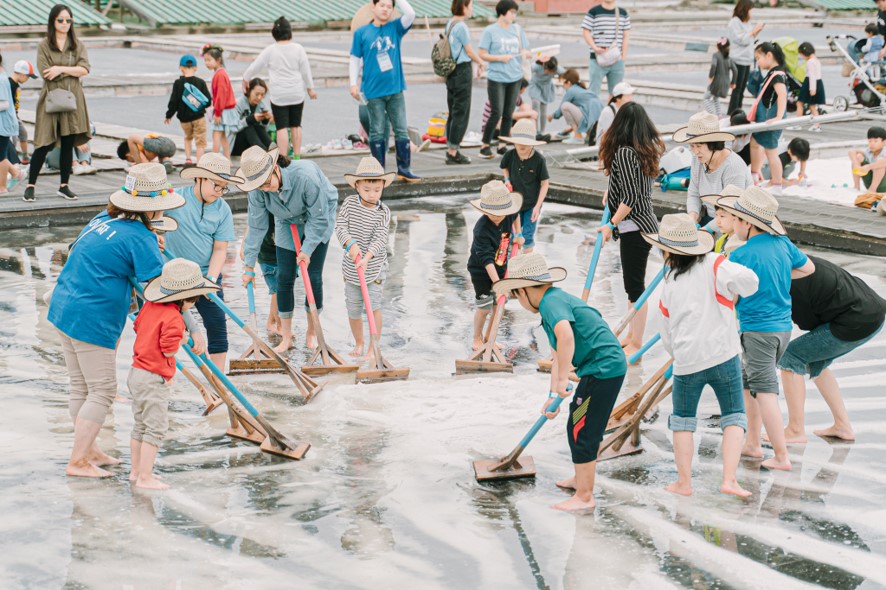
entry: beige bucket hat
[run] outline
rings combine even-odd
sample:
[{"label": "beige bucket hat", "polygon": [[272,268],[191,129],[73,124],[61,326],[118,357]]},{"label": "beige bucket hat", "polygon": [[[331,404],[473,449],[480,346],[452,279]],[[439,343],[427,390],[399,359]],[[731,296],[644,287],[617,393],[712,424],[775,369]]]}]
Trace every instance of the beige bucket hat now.
[{"label": "beige bucket hat", "polygon": [[753,186],[743,190],[739,196],[731,195],[721,196],[712,203],[716,206],[726,209],[734,215],[747,221],[762,230],[774,235],[785,236],[787,233],[782,223],[776,216],[778,208],[778,201],[769,193],[763,189]]},{"label": "beige bucket hat", "polygon": [[497,295],[504,294],[513,289],[538,286],[550,284],[564,280],[567,275],[566,269],[559,267],[549,267],[543,256],[535,252],[516,255],[508,261],[508,277],[493,284],[493,288]]},{"label": "beige bucket hat", "polygon": [[260,146],[253,146],[244,151],[241,156],[240,166],[235,175],[243,180],[238,185],[242,191],[247,192],[254,190],[262,186],[270,176],[273,171],[277,161],[279,150],[274,144],[271,149],[267,151],[263,150]]},{"label": "beige bucket hat", "polygon": [[731,184],[725,186],[719,194],[701,196],[700,199],[705,203],[713,206],[717,206],[717,202],[720,198],[728,196],[735,197],[740,197],[744,190],[746,190],[736,185]]},{"label": "beige bucket hat", "polygon": [[694,114],[690,117],[687,126],[678,129],[673,135],[673,141],[680,143],[702,143],[722,141],[731,141],[735,139],[735,135],[721,130],[719,126],[719,120],[715,114],[704,112]]},{"label": "beige bucket hat", "polygon": [[519,212],[522,206],[523,196],[519,193],[512,193],[501,180],[493,180],[483,185],[481,189],[481,198],[470,201],[471,205],[483,213],[491,215],[502,216],[510,215]]},{"label": "beige bucket hat", "polygon": [[168,181],[164,165],[157,163],[143,163],[130,166],[123,186],[109,197],[110,203],[119,209],[130,212],[148,212],[170,210],[183,206],[185,202],[184,198],[176,193]]},{"label": "beige bucket hat", "polygon": [[384,181],[386,187],[392,183],[396,175],[394,172],[386,173],[384,169],[375,157],[363,157],[360,161],[355,172],[351,174],[343,174],[350,186],[355,188],[356,182],[360,180],[368,180],[379,179]]},{"label": "beige bucket hat", "polygon": [[510,136],[502,136],[498,139],[515,144],[530,146],[536,146],[545,145],[546,141],[540,141],[536,139],[536,125],[531,119],[519,119],[512,127]]},{"label": "beige bucket hat", "polygon": [[652,245],[666,252],[685,255],[700,255],[708,253],[713,249],[715,242],[713,235],[705,230],[697,229],[696,222],[686,213],[664,215],[661,220],[658,233],[642,233],[643,239]]},{"label": "beige bucket hat", "polygon": [[231,163],[229,159],[220,153],[207,152],[199,160],[196,165],[187,167],[181,170],[180,175],[182,179],[190,179],[203,178],[220,182],[230,182],[236,184],[242,183],[244,179],[240,177],[231,174]]},{"label": "beige bucket hat", "polygon": [[161,275],[151,280],[144,289],[144,296],[147,301],[162,303],[177,301],[203,295],[220,290],[221,286],[210,281],[203,276],[199,265],[192,261],[180,258],[176,258],[164,264]]},{"label": "beige bucket hat", "polygon": [[154,232],[165,233],[178,230],[178,224],[175,218],[166,216],[162,216],[151,220],[151,226]]}]

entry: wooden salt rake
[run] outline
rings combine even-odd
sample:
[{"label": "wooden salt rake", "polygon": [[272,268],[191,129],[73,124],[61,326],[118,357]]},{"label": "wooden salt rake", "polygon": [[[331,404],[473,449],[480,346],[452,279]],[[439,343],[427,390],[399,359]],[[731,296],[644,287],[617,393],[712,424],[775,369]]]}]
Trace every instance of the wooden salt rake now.
[{"label": "wooden salt rake", "polygon": [[[333,372],[339,373],[346,372],[353,372],[359,369],[358,365],[350,364],[327,344],[320,320],[306,263],[302,261],[298,263],[300,269],[309,306],[309,318],[317,339],[317,346],[301,369],[303,373],[313,376],[326,375]],[[291,223],[290,227],[297,256],[301,250],[301,241],[298,234],[298,227]],[[317,361],[322,361],[316,366]]]},{"label": "wooden salt rake", "polygon": [[[282,373],[286,370],[273,358],[268,355],[252,342],[247,350],[243,352],[239,358],[230,360],[228,374],[233,375],[272,373]],[[258,333],[253,281],[247,284],[247,296],[250,318],[250,326],[254,333]]]}]

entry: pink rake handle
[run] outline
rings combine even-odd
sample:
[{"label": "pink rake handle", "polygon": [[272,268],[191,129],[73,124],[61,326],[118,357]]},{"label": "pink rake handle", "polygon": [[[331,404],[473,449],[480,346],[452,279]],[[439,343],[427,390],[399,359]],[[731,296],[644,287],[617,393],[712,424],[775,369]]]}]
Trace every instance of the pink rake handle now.
[{"label": "pink rake handle", "polygon": [[[315,307],[315,300],[309,276],[308,277],[307,265],[304,261],[300,261],[298,265],[301,270],[301,274],[303,279],[307,299],[310,306]],[[299,238],[297,224],[291,224],[290,227],[294,242],[297,256],[301,251],[301,242]]]},{"label": "pink rake handle", "polygon": [[364,270],[364,269],[358,265],[362,257],[359,253],[354,261],[360,282],[362,295],[364,300],[370,332],[371,336],[377,336],[377,331],[374,316],[372,311],[372,307]]},{"label": "pink rake handle", "polygon": [[[519,252],[520,246],[517,244],[513,244],[510,255],[509,259],[515,257]],[[504,305],[507,295],[503,294],[498,297],[497,301],[497,305]],[[508,274],[506,269],[505,277],[506,279]],[[512,229],[512,235],[513,233],[513,227]]]}]

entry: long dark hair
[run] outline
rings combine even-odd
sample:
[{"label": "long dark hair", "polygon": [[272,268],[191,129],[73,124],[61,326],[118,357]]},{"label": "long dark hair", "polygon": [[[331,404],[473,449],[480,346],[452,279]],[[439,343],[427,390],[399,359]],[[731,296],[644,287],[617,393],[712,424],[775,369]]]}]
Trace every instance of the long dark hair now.
[{"label": "long dark hair", "polygon": [[681,275],[689,272],[694,265],[703,261],[706,255],[694,255],[676,254],[668,251],[667,256],[667,263],[669,267],[666,275],[670,278],[676,279]]},{"label": "long dark hair", "polygon": [[108,214],[112,219],[120,217],[122,215],[124,219],[136,221],[141,221],[149,230],[153,232],[153,225],[145,212],[138,212],[128,211],[121,209],[109,202],[107,209]]},{"label": "long dark hair", "polygon": [[61,13],[67,11],[72,20],[71,26],[67,34],[68,42],[71,50],[76,52],[77,46],[77,41],[74,29],[73,17],[73,13],[67,5],[61,4],[57,4],[50,10],[47,27],[47,38],[50,48],[54,49],[61,52],[65,47],[57,47],[55,36],[55,24],[56,20]]},{"label": "long dark hair", "polygon": [[764,55],[768,53],[773,55],[778,67],[784,67],[785,63],[785,56],[781,47],[776,42],[762,42],[755,47],[755,53],[759,53]]},{"label": "long dark hair", "polygon": [[737,0],[735,7],[733,11],[733,17],[737,17],[743,22],[747,22],[749,19],[749,15],[750,11],[753,7],[753,4],[751,0]]},{"label": "long dark hair", "polygon": [[656,177],[659,172],[659,160],[665,149],[665,145],[659,136],[657,129],[642,106],[635,102],[629,102],[619,108],[610,127],[601,139],[599,156],[606,174],[609,174],[616,153],[620,147],[629,147],[635,150],[643,166],[643,174],[650,177]]}]

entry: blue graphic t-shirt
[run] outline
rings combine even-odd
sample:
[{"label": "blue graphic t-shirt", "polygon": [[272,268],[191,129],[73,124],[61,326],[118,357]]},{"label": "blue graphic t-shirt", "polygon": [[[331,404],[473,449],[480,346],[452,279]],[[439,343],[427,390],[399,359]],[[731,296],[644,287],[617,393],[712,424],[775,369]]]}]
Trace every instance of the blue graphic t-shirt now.
[{"label": "blue graphic t-shirt", "polygon": [[401,41],[409,29],[403,26],[400,18],[380,26],[370,23],[355,31],[350,55],[363,59],[363,64],[361,90],[367,99],[379,98],[403,92],[406,88],[405,78],[401,62]]},{"label": "blue graphic t-shirt", "polygon": [[529,42],[523,30],[519,25],[513,24],[507,29],[501,27],[496,23],[486,27],[483,32],[479,47],[492,55],[515,55],[516,57],[507,62],[488,61],[488,67],[487,78],[495,82],[510,83],[520,80],[523,76],[521,50],[529,48]]}]

